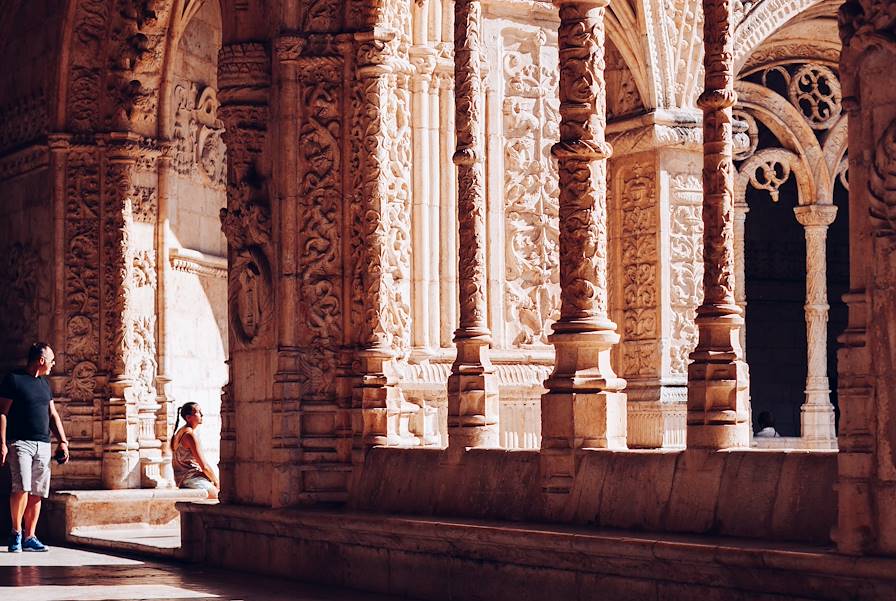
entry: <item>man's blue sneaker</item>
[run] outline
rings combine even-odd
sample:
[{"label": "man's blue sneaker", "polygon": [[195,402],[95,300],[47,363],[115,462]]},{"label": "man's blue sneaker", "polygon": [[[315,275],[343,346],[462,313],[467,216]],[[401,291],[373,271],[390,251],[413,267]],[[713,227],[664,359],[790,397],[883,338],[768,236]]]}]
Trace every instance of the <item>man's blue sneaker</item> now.
[{"label": "man's blue sneaker", "polygon": [[32,536],[26,540],[22,544],[22,550],[30,552],[45,552],[49,550],[49,548],[39,541],[36,536]]},{"label": "man's blue sneaker", "polygon": [[8,552],[13,553],[17,553],[22,552],[22,533],[14,531],[10,533],[8,543]]}]

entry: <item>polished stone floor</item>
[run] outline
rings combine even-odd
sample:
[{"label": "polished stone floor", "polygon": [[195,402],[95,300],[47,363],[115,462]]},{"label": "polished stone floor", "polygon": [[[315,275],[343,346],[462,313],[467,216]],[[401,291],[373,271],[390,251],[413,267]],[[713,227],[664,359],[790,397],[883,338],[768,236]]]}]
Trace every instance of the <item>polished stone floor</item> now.
[{"label": "polished stone floor", "polygon": [[162,600],[275,601],[393,601],[397,598],[372,595],[346,590],[325,589],[270,577],[221,571],[183,563],[165,563],[71,548],[55,547],[48,553],[6,554],[4,545],[0,550],[0,601],[105,601]]}]

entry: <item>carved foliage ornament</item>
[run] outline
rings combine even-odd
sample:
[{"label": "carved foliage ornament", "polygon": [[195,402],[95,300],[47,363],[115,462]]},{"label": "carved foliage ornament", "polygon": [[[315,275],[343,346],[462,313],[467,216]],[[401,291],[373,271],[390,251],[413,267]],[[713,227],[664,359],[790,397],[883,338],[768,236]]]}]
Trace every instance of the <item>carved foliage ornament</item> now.
[{"label": "carved foliage ornament", "polygon": [[387,349],[403,357],[409,348],[410,324],[409,288],[410,265],[410,143],[409,98],[406,75],[385,74],[378,67],[394,49],[392,44],[375,41],[361,45],[357,51],[358,76],[352,92],[352,119],[351,132],[353,185],[356,200],[352,204],[352,262],[353,266],[352,321],[357,324],[358,342],[363,346]]},{"label": "carved foliage ornament", "polygon": [[223,187],[226,182],[226,149],[222,135],[224,130],[222,122],[217,117],[219,103],[214,88],[206,87],[200,92],[194,82],[187,85],[178,85],[174,92],[176,107],[173,136],[174,148],[173,166],[179,174],[200,177],[202,182],[217,187]]},{"label": "carved foliage ornament", "polygon": [[702,182],[698,176],[687,173],[675,173],[671,178],[672,189],[670,231],[672,332],[670,371],[674,374],[686,376],[689,355],[696,345],[698,334],[695,322],[696,309],[702,299],[702,274],[703,270],[702,253]]},{"label": "carved foliage ornament", "polygon": [[68,154],[66,185],[65,267],[66,370],[69,377],[64,394],[73,401],[92,404],[96,382],[94,377],[98,370],[99,359],[100,261],[100,240],[99,223],[100,185],[99,162],[94,151],[74,151]]},{"label": "carved foliage ornament", "polygon": [[45,281],[46,261],[41,257],[40,246],[28,243],[15,242],[6,246],[0,255],[0,277],[4,283],[0,291],[0,334],[7,343],[18,347],[27,341],[37,339],[38,335],[37,326],[42,311],[47,311],[48,300],[45,296],[49,288]]},{"label": "carved foliage ornament", "polygon": [[869,182],[870,200],[870,216],[876,234],[880,236],[896,236],[896,119],[886,129],[879,139],[873,153]]},{"label": "carved foliage ornament", "polygon": [[512,338],[510,344],[546,344],[551,323],[559,317],[558,210],[558,195],[556,163],[550,158],[550,148],[558,139],[560,118],[557,97],[557,70],[555,65],[543,63],[550,60],[540,44],[532,43],[531,31],[514,31],[504,33],[504,52],[503,71],[505,86],[503,128],[504,140],[504,190],[506,239],[505,260],[506,264],[505,309]]},{"label": "carved foliage ornament", "polygon": [[333,65],[331,69],[306,68],[300,64],[302,126],[299,132],[299,150],[303,172],[300,182],[300,198],[302,213],[300,265],[302,309],[306,326],[308,352],[302,354],[304,371],[309,392],[328,396],[335,388],[336,355],[342,340],[342,293],[340,276],[342,257],[340,240],[342,195],[341,176],[343,171],[341,147],[342,125],[339,108],[342,104],[341,66],[333,61],[325,62],[315,59],[318,66]]}]

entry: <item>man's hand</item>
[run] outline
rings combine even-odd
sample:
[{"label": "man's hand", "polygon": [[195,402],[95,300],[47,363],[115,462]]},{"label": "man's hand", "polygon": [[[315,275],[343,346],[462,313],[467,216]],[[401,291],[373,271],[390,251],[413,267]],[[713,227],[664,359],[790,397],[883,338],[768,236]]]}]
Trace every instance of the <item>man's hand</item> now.
[{"label": "man's hand", "polygon": [[60,442],[57,448],[56,456],[62,455],[63,460],[59,463],[63,464],[68,462],[70,458],[69,450],[67,442]]},{"label": "man's hand", "polygon": [[7,457],[8,453],[8,449],[6,444],[0,444],[0,467],[6,464]]}]

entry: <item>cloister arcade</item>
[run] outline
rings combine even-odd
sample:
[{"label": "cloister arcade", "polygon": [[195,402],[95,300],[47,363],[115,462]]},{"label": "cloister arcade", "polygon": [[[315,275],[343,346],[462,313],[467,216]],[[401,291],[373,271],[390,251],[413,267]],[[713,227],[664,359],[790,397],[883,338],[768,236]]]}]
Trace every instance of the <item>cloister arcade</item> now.
[{"label": "cloister arcade", "polygon": [[[222,504],[184,508],[184,546],[196,560],[318,579],[330,578],[315,554],[400,570],[418,560],[424,573],[441,570],[435,534],[405,531],[386,556],[366,556],[383,514],[596,527],[816,545],[823,556],[891,556],[896,550],[896,458],[892,455],[893,307],[894,106],[891,66],[896,45],[892,2],[813,0],[415,0],[70,0],[62,11],[50,0],[0,2],[0,256],[0,362],[12,367],[33,339],[48,339],[59,358],[52,384],[72,441],[73,462],[54,468],[54,487],[77,489],[171,488],[169,442],[177,406],[193,399],[210,418],[202,440],[221,471]],[[499,538],[474,548],[456,524],[464,559],[504,564]],[[775,414],[782,438],[752,438],[759,410]],[[848,591],[866,567],[851,575],[836,566],[824,573],[834,591]],[[364,567],[332,577],[390,593]],[[232,550],[254,536],[270,536],[272,549],[252,558]],[[330,524],[298,509],[343,508]],[[783,569],[807,580],[813,559]],[[758,493],[738,495],[738,482],[754,477]],[[406,593],[446,599],[416,582]],[[564,571],[610,574],[600,567],[565,566]],[[755,590],[726,576],[724,590]],[[675,600],[710,585],[694,580]],[[523,565],[557,567],[544,557]]]}]

